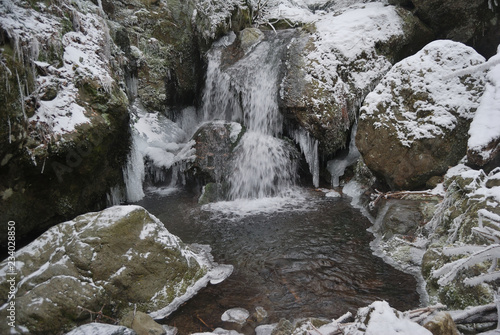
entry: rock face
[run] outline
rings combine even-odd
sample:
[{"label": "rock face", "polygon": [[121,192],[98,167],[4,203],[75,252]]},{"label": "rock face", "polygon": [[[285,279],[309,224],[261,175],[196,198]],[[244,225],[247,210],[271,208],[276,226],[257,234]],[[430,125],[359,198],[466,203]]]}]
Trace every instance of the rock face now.
[{"label": "rock face", "polygon": [[140,1],[128,0],[119,2],[107,0],[102,2],[104,10],[114,22],[112,26],[112,36],[130,61],[126,75],[129,82],[129,89],[141,99],[147,109],[164,112],[169,107],[188,106],[193,104],[194,97],[198,95],[203,78],[203,66],[201,54],[214,39],[231,30],[240,30],[247,23],[247,9],[239,5],[237,1],[214,2],[205,0],[199,1],[192,0],[184,1]]},{"label": "rock face", "polygon": [[320,16],[316,22],[305,25],[300,35],[290,44],[286,58],[286,74],[281,84],[280,99],[280,108],[285,115],[305,129],[320,142],[320,151],[327,155],[333,154],[339,149],[344,148],[348,142],[349,131],[362,100],[390,68],[392,63],[416,51],[431,40],[431,34],[411,13],[403,9],[376,3],[369,3],[362,6],[352,6],[339,15],[336,11]]},{"label": "rock face", "polygon": [[[20,332],[28,332],[32,334],[55,333],[68,329],[89,319],[89,310],[97,312],[104,306],[103,314],[118,319],[136,306],[138,311],[148,313],[154,318],[164,318],[209,282],[216,283],[226,278],[232,271],[232,266],[218,266],[212,262],[209,252],[199,247],[193,248],[183,244],[178,238],[167,231],[161,222],[139,206],[115,206],[100,212],[86,214],[55,226],[16,254],[16,276],[11,275],[7,260],[0,264],[1,290],[4,294],[0,315],[7,316],[7,293],[10,287],[7,279],[16,278],[16,323]],[[7,333],[7,323],[2,323],[2,333]]]},{"label": "rock face", "polygon": [[[119,64],[122,60],[110,38],[105,20],[100,14],[99,8],[91,3],[84,9],[77,11],[66,1],[48,6],[37,2],[30,6],[25,6],[18,1],[0,7],[0,32],[1,58],[0,75],[3,83],[0,87],[0,173],[0,219],[4,221],[13,220],[17,222],[16,230],[19,239],[28,234],[42,231],[52,224],[85,212],[103,207],[106,202],[106,194],[110,188],[120,184],[122,179],[120,168],[124,161],[128,150],[128,98],[120,86],[120,71]],[[5,225],[1,225],[0,236],[5,237]],[[6,239],[2,238],[0,244],[5,243]]]},{"label": "rock face", "polygon": [[393,189],[417,189],[423,187],[432,176],[443,176],[449,166],[454,166],[465,156],[467,143],[467,131],[477,108],[484,89],[484,72],[480,71],[460,75],[459,71],[465,68],[483,63],[484,59],[471,48],[459,43],[448,41],[436,41],[429,44],[415,55],[407,58],[395,65],[376,88],[367,96],[361,109],[356,138],[356,143],[367,166]]},{"label": "rock face", "polygon": [[493,1],[473,0],[411,0],[415,8],[415,14],[436,33],[438,38],[449,39],[460,42],[465,43],[474,47],[484,55],[490,56],[494,54],[500,36],[498,32],[499,23],[498,18],[499,8],[498,4]]}]

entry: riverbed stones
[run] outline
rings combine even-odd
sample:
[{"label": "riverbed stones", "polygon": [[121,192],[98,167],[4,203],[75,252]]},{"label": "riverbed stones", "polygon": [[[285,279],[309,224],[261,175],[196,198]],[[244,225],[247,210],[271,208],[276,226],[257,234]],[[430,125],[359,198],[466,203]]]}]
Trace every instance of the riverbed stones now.
[{"label": "riverbed stones", "polygon": [[[210,282],[215,284],[223,280],[231,273],[232,267],[219,266],[212,261],[206,248],[185,246],[176,236],[169,233],[161,222],[140,206],[115,206],[101,212],[89,213],[53,227],[16,254],[17,273],[16,324],[19,331],[26,329],[31,333],[55,333],[66,330],[84,322],[101,309],[104,315],[117,319],[131,310],[147,313],[154,318],[163,318],[174,310]],[[7,306],[6,301],[9,288],[7,281],[8,264],[5,260],[0,265],[2,304],[0,315],[5,319]],[[8,333],[7,323],[1,323],[0,328],[1,333]]]},{"label": "riverbed stones", "polygon": [[415,55],[407,58],[395,65],[374,90],[367,96],[361,109],[356,138],[356,143],[366,165],[394,190],[423,188],[431,177],[444,175],[448,168],[457,164],[466,154],[468,129],[484,89],[485,74],[481,71],[460,75],[459,70],[484,63],[484,58],[472,49],[460,43],[442,40],[430,43]]}]

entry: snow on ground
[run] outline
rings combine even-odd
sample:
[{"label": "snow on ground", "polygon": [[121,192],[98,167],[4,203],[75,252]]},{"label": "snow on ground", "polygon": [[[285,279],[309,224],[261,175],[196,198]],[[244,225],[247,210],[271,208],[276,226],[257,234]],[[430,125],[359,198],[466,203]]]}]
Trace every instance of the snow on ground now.
[{"label": "snow on ground", "polygon": [[481,153],[482,159],[488,159],[495,148],[486,149],[490,143],[500,138],[500,64],[496,63],[500,63],[500,46],[498,54],[489,59],[487,63],[494,63],[498,65],[492,67],[487,75],[487,82],[486,87],[475,116],[470,126],[469,133],[470,137],[468,143],[468,149]]}]

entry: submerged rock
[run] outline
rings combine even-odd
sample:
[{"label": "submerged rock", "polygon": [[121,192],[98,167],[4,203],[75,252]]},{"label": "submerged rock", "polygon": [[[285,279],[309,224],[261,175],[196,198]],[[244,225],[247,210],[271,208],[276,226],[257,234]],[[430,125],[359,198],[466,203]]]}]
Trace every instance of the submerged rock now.
[{"label": "submerged rock", "polygon": [[[134,308],[155,318],[164,318],[210,282],[215,284],[225,279],[232,271],[232,266],[220,266],[213,262],[207,248],[185,245],[175,236],[169,233],[161,222],[139,206],[115,206],[100,212],[86,214],[55,226],[16,254],[16,323],[19,332],[40,333],[55,333],[82,323],[89,319],[89,311],[97,312],[104,307],[103,314],[118,319]],[[7,314],[7,293],[10,287],[6,280],[12,278],[7,260],[0,264],[0,291],[4,293],[0,313],[4,318]],[[0,327],[8,327],[5,322]],[[7,328],[0,328],[6,333]]]},{"label": "submerged rock", "polygon": [[360,113],[356,143],[365,163],[377,176],[382,178],[393,189],[417,189],[423,187],[431,177],[444,175],[449,167],[455,165],[465,156],[468,138],[467,131],[477,108],[484,89],[484,71],[479,71],[468,74],[460,74],[460,70],[484,62],[484,58],[472,49],[460,43],[449,41],[436,41],[429,44],[415,55],[407,58],[395,65],[376,88],[366,98]]}]

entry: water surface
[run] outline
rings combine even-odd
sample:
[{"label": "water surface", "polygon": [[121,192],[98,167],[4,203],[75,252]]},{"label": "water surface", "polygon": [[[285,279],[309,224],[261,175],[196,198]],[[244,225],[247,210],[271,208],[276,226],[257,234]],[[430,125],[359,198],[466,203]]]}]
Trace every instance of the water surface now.
[{"label": "water surface", "polygon": [[[416,281],[412,276],[396,270],[371,253],[369,243],[374,237],[366,230],[371,223],[345,198],[325,198],[318,194],[310,194],[305,202],[309,209],[249,215],[243,217],[201,210],[192,195],[181,191],[168,195],[150,194],[139,203],[160,219],[169,231],[188,243],[210,244],[216,262],[234,265],[234,272],[227,280],[217,285],[210,285],[163,322],[178,327],[181,335],[218,327],[231,328],[220,320],[222,313],[230,308],[243,307],[253,314],[257,305],[262,307],[269,313],[267,318],[251,325],[278,322],[281,318],[322,317],[330,319],[340,316],[348,311],[355,312],[357,308],[365,306],[376,300],[387,300],[391,306],[400,310],[408,310],[419,305],[419,297],[416,291]],[[250,327],[243,332],[252,334]]]}]

